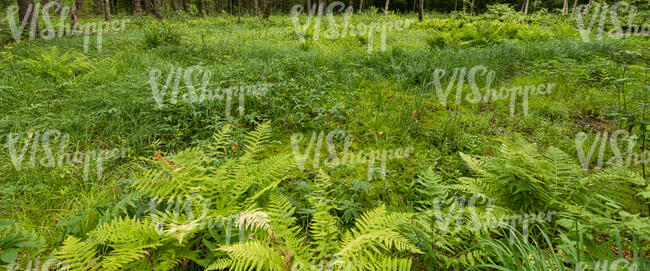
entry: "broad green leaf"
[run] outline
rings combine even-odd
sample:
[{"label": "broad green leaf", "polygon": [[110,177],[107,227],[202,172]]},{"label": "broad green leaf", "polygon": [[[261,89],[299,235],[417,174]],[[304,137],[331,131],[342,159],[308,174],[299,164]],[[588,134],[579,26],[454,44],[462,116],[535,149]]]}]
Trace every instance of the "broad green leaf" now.
[{"label": "broad green leaf", "polygon": [[18,251],[14,248],[8,248],[10,249],[3,250],[1,254],[0,255],[0,260],[3,262],[7,263],[11,263],[15,261],[17,259],[18,255]]}]

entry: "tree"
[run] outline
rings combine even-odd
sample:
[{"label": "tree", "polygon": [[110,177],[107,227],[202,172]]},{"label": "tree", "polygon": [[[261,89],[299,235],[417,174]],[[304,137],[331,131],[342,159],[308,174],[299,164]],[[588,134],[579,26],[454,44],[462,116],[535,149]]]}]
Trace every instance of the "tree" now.
[{"label": "tree", "polygon": [[33,37],[34,34],[38,32],[38,22],[37,18],[38,14],[33,0],[18,0],[19,16],[21,23],[25,22],[25,25],[29,25],[30,33],[30,37]]},{"label": "tree", "polygon": [[353,12],[353,0],[349,0],[348,5],[348,10],[351,12]]},{"label": "tree", "polygon": [[268,19],[270,16],[271,15],[272,3],[270,3],[268,2],[272,0],[263,0],[263,19]]},{"label": "tree", "polygon": [[312,15],[312,0],[307,0],[307,11],[308,15]]},{"label": "tree", "polygon": [[109,0],[104,0],[104,9],[105,21],[109,22],[111,21],[110,12],[110,4]]},{"label": "tree", "polygon": [[[527,0],[525,1],[524,14],[527,15],[528,13],[529,1],[531,0]],[[565,4],[567,1],[569,0],[565,0]]]},{"label": "tree", "polygon": [[134,7],[134,13],[140,15],[141,15],[142,11],[141,6],[141,1],[139,0],[135,0],[133,1]]},{"label": "tree", "polygon": [[[162,10],[162,5],[161,0],[154,0],[155,16],[157,19],[161,20],[163,19]],[[145,0],[147,1],[149,0]]]},{"label": "tree", "polygon": [[150,15],[151,13],[151,7],[150,0],[144,0],[144,4],[145,10],[146,15]]},{"label": "tree", "polygon": [[562,11],[562,15],[567,15],[568,13],[568,0],[564,0],[563,8]]},{"label": "tree", "polygon": [[359,12],[360,14],[363,10],[363,8],[364,0],[360,0],[359,8]]},{"label": "tree", "polygon": [[100,0],[93,0],[93,11],[95,16],[99,16],[100,12],[101,6]]},{"label": "tree", "polygon": [[418,17],[420,22],[424,21],[423,20],[423,4],[424,0],[419,0],[419,6],[418,11],[419,9],[418,13],[419,11],[419,17]]},{"label": "tree", "polygon": [[259,2],[258,0],[254,0],[254,17],[257,17],[258,15],[259,5],[258,1]]},{"label": "tree", "polygon": [[240,0],[238,0],[238,23],[242,24],[240,23],[242,23],[241,18],[241,9],[242,1]]},{"label": "tree", "polygon": [[[79,21],[78,12],[78,3],[77,1],[73,3],[71,11],[71,30],[74,31],[78,30]],[[70,34],[72,34],[71,32]]]},{"label": "tree", "polygon": [[203,17],[205,18],[207,16],[206,11],[206,4],[205,0],[199,0],[200,7],[200,11]]},{"label": "tree", "polygon": [[388,13],[390,0],[386,0],[385,3],[385,7],[384,12],[386,16]]}]

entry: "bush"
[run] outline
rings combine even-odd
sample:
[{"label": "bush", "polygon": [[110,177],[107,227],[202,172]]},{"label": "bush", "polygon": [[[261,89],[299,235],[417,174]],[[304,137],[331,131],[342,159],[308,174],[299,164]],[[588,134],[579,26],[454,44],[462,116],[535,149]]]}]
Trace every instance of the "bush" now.
[{"label": "bush", "polygon": [[181,35],[181,31],[176,27],[164,23],[160,24],[154,24],[145,30],[145,39],[144,41],[146,46],[154,48],[159,46],[163,44],[174,45],[180,44]]}]

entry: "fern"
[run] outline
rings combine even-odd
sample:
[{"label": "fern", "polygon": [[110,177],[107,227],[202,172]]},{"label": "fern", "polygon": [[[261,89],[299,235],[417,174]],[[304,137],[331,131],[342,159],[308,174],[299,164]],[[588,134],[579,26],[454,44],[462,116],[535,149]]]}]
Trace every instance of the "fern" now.
[{"label": "fern", "polygon": [[[218,244],[230,238],[232,217],[239,216],[235,224],[242,232],[249,231],[275,239],[276,231],[281,231],[284,237],[280,242],[292,250],[299,250],[303,239],[300,235],[299,227],[293,225],[293,210],[284,197],[279,196],[274,190],[283,181],[294,164],[288,153],[262,159],[260,154],[270,135],[270,126],[267,122],[257,128],[246,137],[245,153],[237,157],[225,157],[232,129],[227,125],[213,137],[214,141],[203,148],[195,147],[164,157],[159,153],[155,155],[150,167],[136,176],[129,187],[131,191],[115,204],[111,212],[113,219],[89,232],[85,240],[70,236],[57,253],[57,257],[71,266],[71,270],[108,270],[127,269],[150,270],[169,270],[190,259],[205,268],[217,269],[227,266],[235,270],[251,264],[264,270],[275,270],[286,269],[285,260],[291,260],[290,255],[278,255],[270,244],[257,243],[267,249],[246,251],[240,250],[250,243],[236,243],[219,248]],[[142,210],[141,202],[149,200],[149,212],[130,218],[133,209]],[[269,209],[255,207],[266,199],[268,194],[273,194]],[[211,244],[213,249],[209,254],[198,248],[199,244]],[[213,229],[217,222],[228,225],[224,230]],[[247,261],[247,255],[265,259]]]},{"label": "fern", "polygon": [[238,219],[236,223],[237,228],[241,230],[246,230],[248,229],[252,231],[259,229],[266,231],[270,235],[274,235],[270,225],[270,220],[268,214],[255,209],[251,209],[253,210],[248,210],[242,213]]},{"label": "fern", "polygon": [[57,258],[61,260],[61,264],[70,270],[98,270],[101,266],[97,263],[101,260],[101,256],[97,257],[97,252],[95,244],[81,240],[73,236],[69,236],[63,243],[63,245],[57,253]]},{"label": "fern", "polygon": [[[335,218],[329,214],[329,208],[320,201],[314,200],[317,210],[309,226],[310,231],[303,233],[298,226],[294,226],[295,220],[293,214],[295,209],[285,196],[275,192],[271,194],[267,211],[271,220],[270,224],[274,234],[268,234],[266,238],[221,247],[219,250],[228,252],[230,262],[218,261],[209,267],[213,269],[246,270],[254,269],[261,270],[287,270],[298,267],[306,268],[327,262],[331,269],[337,267],[347,270],[409,270],[411,258],[395,257],[393,253],[401,253],[407,255],[421,252],[403,232],[403,225],[408,224],[412,215],[403,213],[390,213],[383,206],[367,212],[356,222],[355,229],[348,231],[341,239]],[[311,239],[311,245],[304,242]]]},{"label": "fern", "polygon": [[236,244],[222,247],[220,250],[227,252],[230,258],[230,261],[227,266],[231,270],[237,271],[240,270],[261,270],[280,271],[288,269],[285,265],[283,257],[270,247],[265,245],[258,241],[251,241],[244,243]]},{"label": "fern", "polygon": [[550,148],[542,155],[535,145],[525,142],[519,135],[512,141],[504,141],[498,154],[493,157],[484,157],[477,159],[461,154],[462,158],[467,164],[480,178],[460,178],[457,185],[448,186],[452,189],[468,193],[483,194],[497,201],[497,205],[507,207],[512,210],[523,212],[532,212],[553,210],[572,217],[584,216],[579,212],[600,212],[604,218],[606,212],[611,213],[611,203],[620,202],[625,195],[623,187],[629,184],[639,183],[637,175],[623,168],[607,169],[587,176],[583,175],[577,163],[565,153],[556,148]]},{"label": "fern", "polygon": [[263,146],[267,141],[270,136],[270,122],[265,122],[257,127],[254,131],[250,133],[246,140],[245,150],[252,155],[257,155],[259,151],[261,151]]}]

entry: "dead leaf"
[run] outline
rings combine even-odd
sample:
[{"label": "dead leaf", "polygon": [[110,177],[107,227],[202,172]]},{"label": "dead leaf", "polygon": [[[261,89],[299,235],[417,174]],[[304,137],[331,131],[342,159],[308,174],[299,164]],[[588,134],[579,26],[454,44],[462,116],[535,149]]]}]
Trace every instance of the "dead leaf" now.
[{"label": "dead leaf", "polygon": [[412,114],[412,118],[413,120],[418,119],[421,113],[420,114],[420,110],[416,109],[414,110],[413,110]]},{"label": "dead leaf", "polygon": [[174,164],[166,159],[161,155],[161,151],[159,149],[155,155],[154,153],[153,160],[157,161],[161,161],[172,168],[176,167],[175,166]]}]

